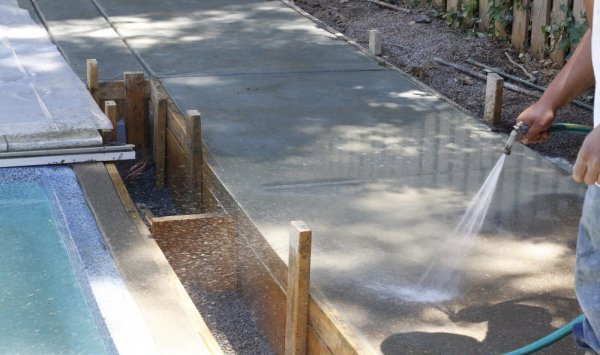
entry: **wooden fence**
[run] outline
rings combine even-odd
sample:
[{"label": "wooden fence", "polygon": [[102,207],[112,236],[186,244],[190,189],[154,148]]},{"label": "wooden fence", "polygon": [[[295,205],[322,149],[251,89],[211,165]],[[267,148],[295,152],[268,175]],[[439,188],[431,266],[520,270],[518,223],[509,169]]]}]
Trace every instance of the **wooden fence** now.
[{"label": "wooden fence", "polygon": [[[582,0],[441,0],[433,0],[433,5],[450,13],[463,13],[465,8],[476,8],[475,12],[472,16],[480,18],[479,31],[488,31],[493,29],[496,36],[500,38],[510,38],[512,45],[517,49],[523,51],[528,50],[536,59],[543,59],[549,56],[552,60],[560,64],[564,62],[565,53],[552,43],[547,31],[544,31],[544,27],[554,25],[558,28],[567,24],[566,19],[572,14],[575,25],[585,23],[585,9]],[[493,20],[506,14],[510,15],[512,6],[512,24],[505,26],[499,21]],[[555,32],[554,41],[558,38],[559,34]],[[557,48],[550,53],[547,51],[551,48]]]}]

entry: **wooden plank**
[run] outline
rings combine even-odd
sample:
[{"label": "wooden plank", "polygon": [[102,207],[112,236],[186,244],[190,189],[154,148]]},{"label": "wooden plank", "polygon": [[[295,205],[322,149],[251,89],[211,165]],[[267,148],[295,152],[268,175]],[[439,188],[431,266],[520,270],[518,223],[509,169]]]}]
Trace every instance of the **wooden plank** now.
[{"label": "wooden plank", "polygon": [[99,102],[99,77],[98,64],[96,59],[87,59],[86,63],[87,79],[87,85],[91,95],[94,99],[97,105]]},{"label": "wooden plank", "polygon": [[115,101],[110,100],[104,102],[104,112],[107,117],[110,121],[112,125],[113,129],[109,131],[104,136],[105,140],[111,142],[117,142],[117,105]]},{"label": "wooden plank", "polygon": [[515,1],[513,7],[513,20],[511,38],[511,42],[513,46],[517,49],[521,51],[525,51],[527,49],[529,42],[530,6],[530,0],[523,0],[519,1]]},{"label": "wooden plank", "polygon": [[530,51],[533,56],[538,59],[543,59],[545,55],[544,51],[546,46],[547,38],[546,34],[543,30],[543,27],[548,25],[550,22],[551,0],[532,0],[531,21],[532,19],[531,38],[531,44]]},{"label": "wooden plank", "polygon": [[285,354],[290,355],[299,355],[307,353],[308,302],[309,298],[310,274],[312,232],[308,226],[302,221],[292,221],[290,231],[288,269],[286,324],[285,347]]},{"label": "wooden plank", "polygon": [[154,114],[153,123],[153,155],[155,170],[155,185],[158,189],[164,187],[165,175],[166,138],[167,116],[167,98],[163,95],[157,93],[153,98],[151,105],[152,105]]},{"label": "wooden plank", "polygon": [[349,333],[348,331],[344,332],[336,324],[337,317],[334,315],[336,314],[332,307],[327,305],[326,301],[323,296],[316,296],[319,300],[319,305],[315,299],[315,295],[311,295],[311,298],[309,302],[309,325],[326,345],[334,355],[343,354],[353,355],[358,354],[357,348],[347,339],[345,333]]},{"label": "wooden plank", "polygon": [[[572,7],[572,0],[553,0],[551,15],[551,24],[559,24],[563,22],[566,18],[567,14],[567,10]],[[558,43],[550,43],[551,47],[555,49],[550,53],[550,59],[556,63],[561,65],[564,64],[564,60],[565,54],[563,50],[560,50]],[[560,42],[561,36],[568,35],[564,32],[561,34],[557,34],[558,38],[554,40]]]},{"label": "wooden plank", "polygon": [[498,127],[501,121],[502,105],[504,79],[499,75],[495,73],[488,73],[487,78],[484,112],[484,120],[494,127]]},{"label": "wooden plank", "polygon": [[256,247],[252,245],[241,237],[239,249],[242,252],[238,254],[239,272],[238,277],[240,290],[254,317],[258,326],[261,330],[270,344],[276,354],[283,354],[285,347],[285,326],[286,298],[285,291],[273,277],[270,271],[261,260],[256,255],[254,251]]},{"label": "wooden plank", "polygon": [[167,126],[179,144],[183,147],[187,148],[186,144],[187,140],[187,130],[185,122],[185,118],[181,115],[177,109],[174,104],[169,103],[168,107],[167,116]]},{"label": "wooden plank", "polygon": [[186,169],[187,155],[175,138],[170,129],[167,129],[166,140],[166,182],[171,189],[175,200],[184,213],[191,213],[192,211],[186,207],[186,194],[187,190],[186,186],[187,180],[185,175]]},{"label": "wooden plank", "polygon": [[163,251],[173,268],[180,278],[187,280],[191,285],[201,288],[209,292],[223,292],[237,287],[237,276],[235,226],[232,218],[225,214],[194,214],[163,217],[156,217],[152,219],[152,235]]},{"label": "wooden plank", "polygon": [[203,165],[202,152],[201,123],[201,114],[196,110],[190,110],[186,112],[186,123],[188,155],[187,167],[188,189],[189,193],[188,194],[191,200],[189,202],[192,208],[200,210],[202,198],[202,163]]},{"label": "wooden plank", "polygon": [[145,84],[144,75],[142,72],[126,72],[124,75],[125,99],[125,114],[127,137],[127,142],[135,145],[137,150],[145,150],[147,147],[146,111],[145,104],[145,92],[144,88]]},{"label": "wooden plank", "polygon": [[121,177],[115,164],[113,163],[106,163],[105,166],[115,186],[118,195],[123,203],[126,210],[130,213],[136,213],[137,215],[137,210],[135,204],[131,198],[125,185]]},{"label": "wooden plank", "polygon": [[461,0],[447,0],[447,11],[450,12],[459,12],[461,8]]},{"label": "wooden plank", "polygon": [[[104,82],[99,83],[99,100],[113,100],[117,101],[121,100],[125,100],[125,95],[124,80],[118,80],[114,81]],[[144,80],[144,97],[150,97],[150,84],[148,80]]]},{"label": "wooden plank", "polygon": [[334,355],[330,350],[320,338],[316,333],[312,327],[308,327],[308,331],[307,333],[308,337],[307,354],[312,355]]}]

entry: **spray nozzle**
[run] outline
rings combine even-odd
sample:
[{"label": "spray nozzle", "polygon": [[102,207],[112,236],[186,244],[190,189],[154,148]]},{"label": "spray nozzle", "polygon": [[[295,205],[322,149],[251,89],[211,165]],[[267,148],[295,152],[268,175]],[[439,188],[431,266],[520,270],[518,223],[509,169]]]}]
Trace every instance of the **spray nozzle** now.
[{"label": "spray nozzle", "polygon": [[529,126],[521,121],[520,121],[516,123],[516,124],[511,132],[507,142],[504,148],[504,152],[506,155],[510,155],[514,144],[520,137],[527,133]]}]

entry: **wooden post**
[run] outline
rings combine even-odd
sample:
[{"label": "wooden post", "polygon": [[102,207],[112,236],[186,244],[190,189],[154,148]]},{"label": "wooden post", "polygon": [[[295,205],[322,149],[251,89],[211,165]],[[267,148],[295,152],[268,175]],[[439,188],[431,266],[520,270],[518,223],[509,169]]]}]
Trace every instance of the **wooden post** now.
[{"label": "wooden post", "polygon": [[163,188],[165,181],[165,172],[166,138],[167,114],[167,98],[162,94],[157,94],[154,98],[153,103],[154,107],[153,138],[153,154],[155,169],[155,186],[158,188]]},{"label": "wooden post", "polygon": [[495,73],[488,73],[487,78],[486,93],[485,98],[484,119],[494,127],[500,125],[501,117],[502,101],[504,80],[501,76]]},{"label": "wooden post", "polygon": [[548,25],[550,21],[551,0],[533,0],[533,3],[531,15],[532,20],[531,35],[531,44],[530,51],[535,58],[539,59],[543,59],[545,55],[544,51],[546,44],[547,37],[545,32],[543,31],[543,27]]},{"label": "wooden post", "polygon": [[186,175],[190,192],[189,197],[191,198],[190,207],[198,210],[201,203],[202,194],[201,190],[202,186],[202,149],[201,126],[201,114],[196,110],[188,110],[186,114],[187,125],[186,129],[187,133],[187,146],[188,158],[187,165],[188,171]]},{"label": "wooden post", "polygon": [[[572,4],[572,0],[554,0],[553,2],[551,16],[551,23],[554,24],[562,23],[566,19],[567,12],[562,9],[566,9],[571,8]],[[564,58],[565,54],[564,51],[558,48],[558,43],[550,43],[551,47],[555,49],[550,53],[550,57],[552,61],[561,65],[564,64]],[[560,38],[556,38],[555,41],[560,41]],[[562,33],[563,36],[568,34]]]},{"label": "wooden post", "polygon": [[382,51],[382,40],[381,35],[379,31],[375,29],[369,31],[369,49],[371,53],[378,56],[381,55]]},{"label": "wooden post", "polygon": [[105,115],[107,116],[111,123],[114,128],[105,135],[105,139],[108,141],[115,142],[117,141],[117,107],[116,102],[112,100],[107,100],[109,101],[105,101],[104,110]]},{"label": "wooden post", "polygon": [[99,77],[98,64],[96,59],[87,59],[86,61],[87,81],[87,85],[91,95],[95,99],[96,104],[100,105],[99,98]]},{"label": "wooden post", "polygon": [[135,144],[136,149],[143,150],[147,149],[146,138],[146,119],[144,89],[145,84],[143,72],[124,72],[125,101],[125,114],[127,137],[127,142],[131,144]]},{"label": "wooden post", "polygon": [[291,221],[290,236],[288,267],[287,302],[285,345],[285,355],[303,355],[307,353],[307,337],[310,271],[311,249],[312,231],[303,221]]},{"label": "wooden post", "polygon": [[529,32],[530,14],[529,10],[530,4],[530,0],[522,0],[520,1],[515,1],[513,7],[513,20],[511,38],[512,45],[518,50],[523,51],[528,47],[529,41]]}]

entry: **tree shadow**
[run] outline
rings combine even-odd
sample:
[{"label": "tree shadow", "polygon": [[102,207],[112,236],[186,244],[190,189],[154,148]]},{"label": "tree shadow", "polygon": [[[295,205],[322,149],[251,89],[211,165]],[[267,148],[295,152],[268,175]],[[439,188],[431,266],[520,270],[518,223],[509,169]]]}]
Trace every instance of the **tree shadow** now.
[{"label": "tree shadow", "polygon": [[[515,300],[492,305],[469,307],[455,313],[448,314],[450,321],[476,323],[487,322],[488,331],[483,341],[464,335],[440,332],[433,333],[419,332],[397,333],[386,338],[381,345],[382,354],[442,354],[446,355],[457,354],[498,354],[517,349],[545,336],[557,329],[551,324],[553,317],[547,309],[533,305],[537,299]],[[584,352],[577,348],[571,335],[566,338],[535,354],[578,354]],[[571,304],[576,301],[570,299],[558,299],[559,303]],[[565,319],[565,323],[571,319]]]}]

